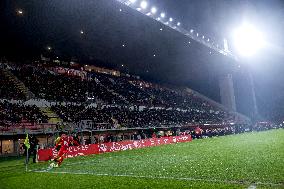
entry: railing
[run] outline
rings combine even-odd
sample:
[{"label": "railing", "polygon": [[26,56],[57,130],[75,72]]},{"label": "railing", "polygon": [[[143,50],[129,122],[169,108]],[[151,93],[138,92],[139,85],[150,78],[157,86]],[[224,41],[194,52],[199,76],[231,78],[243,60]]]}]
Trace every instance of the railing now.
[{"label": "railing", "polygon": [[198,127],[205,128],[220,128],[230,126],[234,126],[227,123],[209,123],[203,124],[199,123],[177,124],[170,124],[164,125],[166,124],[144,125],[139,126],[129,125],[115,126],[109,123],[97,123],[89,125],[75,125],[67,127],[60,128],[60,126],[53,124],[44,124],[22,123],[18,123],[16,124],[12,124],[4,126],[0,126],[0,135],[19,135],[28,133],[31,134],[52,134],[57,133],[61,131],[71,132],[100,131],[127,131],[125,130],[131,131],[136,130],[159,129],[182,128],[186,129]]},{"label": "railing", "polygon": [[42,124],[24,123],[18,123],[14,124],[9,124],[4,126],[0,126],[0,135],[8,135],[23,134],[27,133],[31,134],[42,133],[53,133],[57,131],[56,125],[54,124]]}]

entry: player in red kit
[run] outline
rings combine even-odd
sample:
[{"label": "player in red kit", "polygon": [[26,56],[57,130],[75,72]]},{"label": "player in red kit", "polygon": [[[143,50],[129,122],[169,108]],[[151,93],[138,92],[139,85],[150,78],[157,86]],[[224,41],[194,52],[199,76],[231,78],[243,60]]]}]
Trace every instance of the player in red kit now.
[{"label": "player in red kit", "polygon": [[66,134],[62,134],[60,138],[56,140],[56,144],[55,148],[60,150],[59,151],[58,154],[54,160],[57,164],[52,163],[50,166],[53,167],[57,167],[61,165],[64,159],[64,158],[68,151],[69,146],[72,145],[79,145],[79,143],[75,140],[74,140],[72,136],[67,136]]}]

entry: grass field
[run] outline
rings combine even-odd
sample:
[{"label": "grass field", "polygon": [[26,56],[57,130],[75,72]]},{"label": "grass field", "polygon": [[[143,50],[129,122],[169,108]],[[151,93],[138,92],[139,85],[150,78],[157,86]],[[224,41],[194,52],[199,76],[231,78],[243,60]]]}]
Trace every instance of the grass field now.
[{"label": "grass field", "polygon": [[48,163],[32,164],[29,165],[29,170],[26,174],[23,163],[23,159],[12,158],[4,159],[0,159],[0,188],[71,188],[249,188],[284,188],[284,129],[280,129],[256,133],[251,133],[198,140],[187,143],[174,144],[161,146],[113,153],[66,159],[60,168],[55,168],[47,172]]}]

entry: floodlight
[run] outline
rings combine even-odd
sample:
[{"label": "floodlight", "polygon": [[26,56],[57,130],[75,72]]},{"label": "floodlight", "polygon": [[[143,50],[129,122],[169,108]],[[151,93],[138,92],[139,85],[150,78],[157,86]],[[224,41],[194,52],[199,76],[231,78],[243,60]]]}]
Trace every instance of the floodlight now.
[{"label": "floodlight", "polygon": [[250,56],[254,54],[260,49],[263,47],[264,43],[263,37],[261,32],[260,32],[250,24],[244,23],[241,27],[235,30],[233,34],[234,36],[234,44],[236,48],[242,56]]},{"label": "floodlight", "polygon": [[20,9],[16,11],[18,15],[23,15],[23,10]]},{"label": "floodlight", "polygon": [[160,17],[161,16],[163,19],[165,17],[165,13],[161,13]]},{"label": "floodlight", "polygon": [[173,20],[173,18],[169,18],[169,21],[172,22]]},{"label": "floodlight", "polygon": [[140,3],[140,7],[143,9],[146,9],[148,5],[149,4],[145,1],[143,1]]},{"label": "floodlight", "polygon": [[177,26],[180,26],[180,22],[179,23],[178,21]]},{"label": "floodlight", "polygon": [[157,12],[157,9],[154,7],[151,8],[151,13],[154,14]]}]

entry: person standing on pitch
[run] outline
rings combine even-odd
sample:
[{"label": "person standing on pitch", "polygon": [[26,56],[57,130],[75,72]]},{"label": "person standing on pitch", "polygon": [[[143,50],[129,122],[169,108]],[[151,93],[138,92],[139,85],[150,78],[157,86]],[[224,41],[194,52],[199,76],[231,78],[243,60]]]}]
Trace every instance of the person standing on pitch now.
[{"label": "person standing on pitch", "polygon": [[75,140],[74,140],[72,136],[67,136],[66,134],[62,134],[60,138],[56,140],[56,144],[55,148],[60,150],[59,151],[58,154],[53,161],[57,163],[51,163],[51,167],[57,167],[61,165],[64,159],[64,156],[68,153],[68,149],[70,145],[79,145],[79,143]]}]

